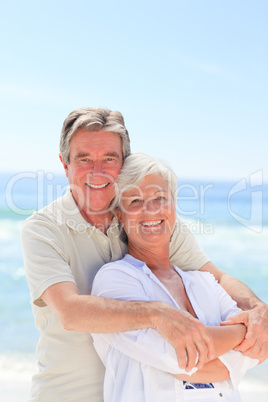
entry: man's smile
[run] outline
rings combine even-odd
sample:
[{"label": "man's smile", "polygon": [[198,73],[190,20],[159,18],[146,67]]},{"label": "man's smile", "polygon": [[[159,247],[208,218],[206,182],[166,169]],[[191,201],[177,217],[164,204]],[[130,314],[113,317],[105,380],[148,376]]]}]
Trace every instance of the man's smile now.
[{"label": "man's smile", "polygon": [[89,188],[96,189],[101,189],[106,187],[111,183],[106,183],[98,185],[97,185],[86,183],[86,184]]}]

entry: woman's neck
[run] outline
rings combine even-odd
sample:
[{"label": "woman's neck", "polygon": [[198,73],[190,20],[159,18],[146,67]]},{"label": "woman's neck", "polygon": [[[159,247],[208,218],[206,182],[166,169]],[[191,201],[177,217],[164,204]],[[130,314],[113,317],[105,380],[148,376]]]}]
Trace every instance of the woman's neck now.
[{"label": "woman's neck", "polygon": [[169,257],[169,245],[166,247],[136,247],[130,243],[128,245],[128,253],[135,258],[139,259],[141,261],[145,262],[148,267],[153,271],[158,269],[167,270],[172,267]]}]

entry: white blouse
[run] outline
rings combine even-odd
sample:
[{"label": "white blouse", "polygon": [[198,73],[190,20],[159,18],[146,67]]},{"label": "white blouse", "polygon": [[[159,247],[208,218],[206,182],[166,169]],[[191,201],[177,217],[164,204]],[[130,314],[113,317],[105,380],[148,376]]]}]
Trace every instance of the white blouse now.
[{"label": "white blouse", "polygon": [[[106,367],[104,386],[104,402],[144,402],[211,401],[238,402],[240,399],[237,387],[247,369],[256,365],[259,361],[243,356],[240,352],[232,350],[219,357],[228,369],[230,373],[230,380],[208,384],[196,384],[179,380],[170,374],[191,374],[198,370],[195,368],[189,373],[179,368],[175,350],[155,329],[146,329],[115,333],[92,334],[96,350]],[[92,295],[128,301],[160,301],[165,302],[179,309],[179,306],[165,287],[144,263],[127,254],[122,260],[106,264],[98,272],[93,283]],[[211,273],[196,271],[190,271],[184,272],[178,268],[174,267],[182,279],[188,296],[198,318],[205,326],[218,326],[230,316],[236,314],[240,311],[236,304],[216,281]]]}]

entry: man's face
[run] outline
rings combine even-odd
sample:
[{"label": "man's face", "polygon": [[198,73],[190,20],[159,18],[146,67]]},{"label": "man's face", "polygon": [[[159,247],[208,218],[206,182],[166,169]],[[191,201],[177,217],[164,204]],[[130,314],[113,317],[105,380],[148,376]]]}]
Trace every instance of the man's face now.
[{"label": "man's face", "polygon": [[63,162],[64,168],[69,181],[73,197],[82,214],[87,220],[92,215],[109,213],[108,211],[110,203],[114,196],[114,182],[118,175],[121,169],[123,161],[120,138],[116,133],[102,131],[94,132],[89,132],[83,129],[79,129],[75,134],[70,141],[70,162],[68,166]]}]

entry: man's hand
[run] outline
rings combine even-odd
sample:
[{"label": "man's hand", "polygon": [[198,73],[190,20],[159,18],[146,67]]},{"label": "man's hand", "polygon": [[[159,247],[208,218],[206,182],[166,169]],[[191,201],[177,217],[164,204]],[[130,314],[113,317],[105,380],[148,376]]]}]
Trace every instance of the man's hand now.
[{"label": "man's hand", "polygon": [[247,331],[246,336],[243,342],[234,349],[242,352],[246,356],[257,359],[262,363],[266,359],[268,358],[268,305],[261,302],[252,309],[250,310],[243,311],[234,316],[230,317],[227,321],[220,325],[229,325],[239,323],[243,323],[247,327]]},{"label": "man's hand", "polygon": [[172,344],[176,351],[180,368],[190,371],[194,367],[202,368],[207,361],[213,359],[215,351],[213,339],[202,323],[187,312],[173,308],[169,304],[154,302],[157,307],[157,314],[156,323],[154,327],[160,334]]}]

